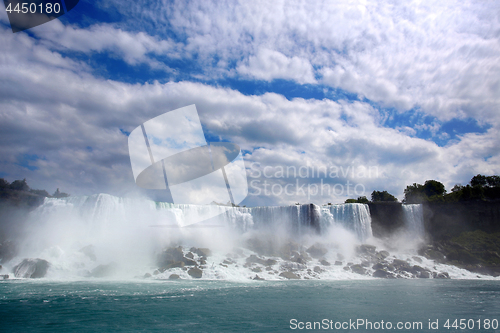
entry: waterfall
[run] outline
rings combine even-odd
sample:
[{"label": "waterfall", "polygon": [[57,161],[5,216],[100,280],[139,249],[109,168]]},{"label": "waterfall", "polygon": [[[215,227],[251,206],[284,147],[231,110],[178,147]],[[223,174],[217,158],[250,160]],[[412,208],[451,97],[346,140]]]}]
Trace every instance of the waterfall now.
[{"label": "waterfall", "polygon": [[368,206],[369,205],[357,203],[352,203],[348,204],[342,204],[323,206],[322,209],[327,212],[328,220],[325,218],[325,222],[332,222],[341,226],[348,230],[354,232],[360,241],[364,241],[372,236],[371,222],[371,218]]},{"label": "waterfall", "polygon": [[69,215],[78,217],[88,226],[98,230],[123,227],[125,223],[140,226],[157,226],[180,227],[190,226],[193,221],[205,220],[207,224],[217,224],[231,227],[241,233],[256,229],[269,228],[274,228],[294,234],[299,235],[310,232],[319,234],[323,234],[332,226],[340,226],[352,232],[362,241],[372,236],[370,212],[367,205],[359,203],[318,206],[313,204],[269,207],[254,207],[250,208],[213,205],[201,205],[175,204],[136,199],[120,198],[105,194],[99,194],[85,197],[71,197],[60,199],[47,198],[42,206],[35,210],[34,214],[41,215],[49,215],[64,212]]},{"label": "waterfall", "polygon": [[423,209],[421,204],[405,204],[402,205],[404,213],[406,227],[411,236],[415,236],[417,238],[423,238],[425,234],[423,219]]}]

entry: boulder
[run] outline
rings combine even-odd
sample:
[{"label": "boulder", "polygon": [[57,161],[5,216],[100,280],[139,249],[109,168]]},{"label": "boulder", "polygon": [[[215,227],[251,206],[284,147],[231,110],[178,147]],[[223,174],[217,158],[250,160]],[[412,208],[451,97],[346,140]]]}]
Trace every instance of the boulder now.
[{"label": "boulder", "polygon": [[372,275],[372,276],[378,278],[395,278],[393,274],[384,270],[380,269],[376,269]]},{"label": "boulder", "polygon": [[450,279],[449,274],[446,272],[440,272],[442,273],[437,273],[435,277],[433,278],[440,279]]},{"label": "boulder", "polygon": [[177,274],[172,274],[167,278],[170,280],[176,280],[180,279],[180,276]]},{"label": "boulder", "polygon": [[375,254],[376,252],[376,246],[366,244],[362,244],[356,248],[357,253],[360,254]]},{"label": "boulder", "polygon": [[380,263],[377,263],[375,264],[371,267],[375,270],[379,270],[386,269],[386,266],[384,264]]},{"label": "boulder", "polygon": [[204,272],[200,269],[196,267],[189,269],[188,272],[189,275],[194,278],[201,278],[203,273]]},{"label": "boulder", "polygon": [[190,252],[186,254],[185,257],[190,259],[194,259],[194,254],[191,252]]},{"label": "boulder", "polygon": [[193,260],[188,258],[183,258],[182,262],[186,265],[184,266],[195,266],[197,265],[196,261]]},{"label": "boulder", "polygon": [[366,261],[362,261],[361,264],[361,266],[366,267],[370,267],[372,264],[368,261],[364,260]]},{"label": "boulder", "polygon": [[261,281],[266,279],[260,277],[256,274],[254,278],[252,279],[255,280],[261,280]]},{"label": "boulder", "polygon": [[295,262],[301,264],[306,264],[308,260],[309,261],[312,259],[305,253],[299,253],[295,252],[290,260],[293,262]]},{"label": "boulder", "polygon": [[341,266],[342,265],[342,261],[335,261],[334,265],[337,266]]},{"label": "boulder", "polygon": [[383,250],[376,253],[376,258],[380,260],[384,260],[386,258],[390,255],[388,251]]},{"label": "boulder", "polygon": [[313,272],[320,273],[324,272],[324,271],[321,267],[317,266],[315,266],[313,270],[315,271]]},{"label": "boulder", "polygon": [[420,278],[430,278],[430,273],[427,271],[423,271],[417,276]]},{"label": "boulder", "polygon": [[323,257],[328,251],[326,248],[319,244],[314,244],[314,245],[310,247],[306,250],[312,257],[317,259]]},{"label": "boulder", "polygon": [[300,279],[300,276],[299,276],[292,272],[282,272],[282,273],[278,275],[287,279]]},{"label": "boulder", "polygon": [[5,275],[0,275],[0,279],[1,278],[4,280],[9,279],[9,275],[7,274],[3,274]]},{"label": "boulder", "polygon": [[145,273],[143,277],[144,278],[150,278],[153,276],[149,273]]},{"label": "boulder", "polygon": [[422,263],[422,259],[416,256],[413,256],[412,259],[419,263]]},{"label": "boulder", "polygon": [[[324,266],[330,266],[331,264],[327,261],[323,259],[319,261],[321,262],[320,263]],[[337,261],[336,262],[337,264]]]},{"label": "boulder", "polygon": [[353,272],[357,274],[364,275],[366,274],[366,269],[361,266],[362,265],[356,264],[350,267],[352,271]]},{"label": "boulder", "polygon": [[190,251],[194,253],[199,255],[201,257],[207,257],[211,256],[211,250],[207,248],[197,248],[193,247],[189,249],[191,250]]},{"label": "boulder", "polygon": [[50,265],[48,261],[41,259],[24,259],[22,262],[15,266],[13,270],[15,277],[22,278],[41,278],[45,276]]},{"label": "boulder", "polygon": [[398,259],[394,259],[392,263],[393,266],[397,269],[402,269],[406,268],[409,269],[410,267],[409,263],[403,260]]}]

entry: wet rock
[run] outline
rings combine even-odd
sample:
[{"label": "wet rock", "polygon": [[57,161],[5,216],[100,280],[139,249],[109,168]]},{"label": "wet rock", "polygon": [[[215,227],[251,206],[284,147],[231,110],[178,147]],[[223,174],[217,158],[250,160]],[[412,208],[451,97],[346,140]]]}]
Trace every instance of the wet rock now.
[{"label": "wet rock", "polygon": [[335,261],[334,265],[337,266],[341,266],[342,265],[342,261]]},{"label": "wet rock", "polygon": [[446,272],[440,272],[442,273],[437,273],[435,277],[434,275],[434,278],[439,279],[450,279],[449,274]]},{"label": "wet rock", "polygon": [[160,272],[159,270],[155,270],[153,273],[153,275],[157,275],[161,273]]},{"label": "wet rock", "polygon": [[361,264],[361,266],[366,267],[370,267],[371,265],[372,264],[368,261],[362,261]]},{"label": "wet rock", "polygon": [[409,269],[410,267],[409,263],[403,260],[398,259],[394,259],[392,263],[393,266],[397,269],[405,269],[405,268]]},{"label": "wet rock", "polygon": [[277,261],[273,259],[267,259],[264,264],[264,265],[268,266],[272,266],[278,263],[277,262]]},{"label": "wet rock", "polygon": [[416,256],[413,256],[412,259],[419,263],[422,263],[422,259]]},{"label": "wet rock", "polygon": [[319,244],[314,244],[314,245],[310,247],[305,251],[314,258],[318,259],[319,258],[323,257],[328,251],[326,248]]},{"label": "wet rock", "polygon": [[[176,280],[180,279],[180,276],[177,274],[172,274],[167,278],[170,280]],[[200,276],[201,278],[201,275]]]},{"label": "wet rock", "polygon": [[201,257],[206,257],[204,258],[211,256],[211,250],[207,248],[191,248],[190,251],[197,254]]},{"label": "wet rock", "polygon": [[7,274],[3,274],[5,275],[0,275],[0,278],[4,280],[9,279],[10,276]]},{"label": "wet rock", "polygon": [[430,278],[430,273],[427,271],[423,271],[417,276],[420,278]]},{"label": "wet rock", "polygon": [[357,253],[360,254],[375,254],[376,252],[376,246],[366,244],[362,244],[356,248]]},{"label": "wet rock", "polygon": [[196,261],[188,258],[183,258],[182,262],[186,265],[184,266],[195,266],[197,265]]},{"label": "wet rock", "polygon": [[281,277],[283,277],[287,279],[300,279],[300,277],[294,273],[292,272],[282,272],[282,273],[278,275]]},{"label": "wet rock", "polygon": [[375,270],[379,270],[386,269],[386,265],[385,265],[381,263],[377,263],[375,264],[371,267]]},{"label": "wet rock", "polygon": [[361,266],[362,265],[357,264],[355,265],[353,265],[350,267],[352,271],[353,272],[357,274],[364,275],[366,274],[366,269]]},{"label": "wet rock", "polygon": [[149,273],[145,273],[143,277],[144,278],[150,278],[153,276]]},{"label": "wet rock", "polygon": [[311,258],[305,253],[299,253],[295,252],[290,260],[293,262],[295,262],[301,264],[306,264],[307,262],[311,260]]},{"label": "wet rock", "polygon": [[320,273],[324,272],[324,271],[321,267],[317,266],[315,266],[313,270],[315,271],[313,272]]},{"label": "wet rock", "polygon": [[281,264],[280,267],[283,270],[290,271],[294,271],[307,269],[307,266],[302,264],[291,262],[285,262]]},{"label": "wet rock", "polygon": [[324,266],[329,266],[331,265],[327,260],[323,259],[319,261],[321,262],[320,263]]},{"label": "wet rock", "polygon": [[372,276],[378,278],[395,278],[393,274],[384,270],[380,269],[376,269],[372,275]]},{"label": "wet rock", "polygon": [[186,254],[185,257],[190,259],[194,259],[194,254],[191,252],[190,252]]},{"label": "wet rock", "polygon": [[345,266],[344,268],[343,266],[343,270],[348,271],[350,270],[350,267],[349,266]]},{"label": "wet rock", "polygon": [[190,269],[189,268],[188,273],[189,275],[194,278],[201,278],[203,273],[204,272],[200,269],[195,267]]},{"label": "wet rock", "polygon": [[25,259],[19,264],[15,266],[13,270],[15,277],[22,278],[41,278],[45,276],[50,265],[48,261],[41,259]]},{"label": "wet rock", "polygon": [[384,260],[386,258],[390,255],[388,251],[383,250],[376,253],[376,258],[380,260]]},{"label": "wet rock", "polygon": [[100,265],[95,268],[90,272],[90,276],[99,278],[106,277],[113,275],[116,273],[118,267],[116,263],[112,262],[112,263],[105,265]]},{"label": "wet rock", "polygon": [[250,269],[254,272],[259,273],[257,272],[262,272],[262,269],[260,267],[257,267]]},{"label": "wet rock", "polygon": [[254,278],[252,279],[254,280],[258,280],[262,281],[266,279],[260,277],[256,274]]},{"label": "wet rock", "polygon": [[182,261],[175,261],[177,262],[173,262],[167,265],[165,268],[169,269],[172,268],[181,268],[185,266],[185,263]]},{"label": "wet rock", "polygon": [[428,259],[434,260],[440,263],[444,263],[446,262],[446,258],[444,254],[431,245],[427,245],[427,246],[418,250],[418,255],[423,256]]},{"label": "wet rock", "polygon": [[206,265],[206,263],[207,263],[205,259],[200,259],[199,262],[200,265]]}]

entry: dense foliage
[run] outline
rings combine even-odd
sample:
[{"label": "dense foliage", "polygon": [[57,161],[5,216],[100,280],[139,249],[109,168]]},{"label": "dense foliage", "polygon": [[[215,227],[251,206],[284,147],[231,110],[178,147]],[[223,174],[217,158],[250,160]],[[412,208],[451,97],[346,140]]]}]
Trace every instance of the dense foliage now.
[{"label": "dense foliage", "polygon": [[[60,198],[68,197],[69,194],[59,191],[59,187],[51,196],[46,190],[31,189],[27,183],[26,179],[20,180],[15,180],[11,183],[4,179],[5,178],[0,178],[0,189],[4,192],[10,190],[14,191],[27,192],[33,194],[37,196],[47,197]],[[1,197],[9,197],[5,195]]]},{"label": "dense foliage", "polygon": [[[495,175],[491,176],[486,176],[479,174],[471,178],[470,183],[464,186],[457,184],[452,188],[450,193],[447,193],[444,184],[436,180],[427,180],[423,185],[415,183],[407,186],[404,192],[404,196],[403,203],[412,204],[416,204],[426,202],[447,202],[470,201],[488,201],[500,199],[500,176]],[[353,199],[347,199],[344,203],[392,202],[398,202],[397,198],[386,191],[373,191],[371,195],[371,202],[364,196]]]}]

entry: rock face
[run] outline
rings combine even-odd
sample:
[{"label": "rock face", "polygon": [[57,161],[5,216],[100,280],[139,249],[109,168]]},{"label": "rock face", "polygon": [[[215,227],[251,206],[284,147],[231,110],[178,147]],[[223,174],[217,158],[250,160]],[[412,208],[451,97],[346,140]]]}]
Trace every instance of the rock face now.
[{"label": "rock face", "polygon": [[300,277],[294,273],[292,272],[282,272],[282,273],[278,275],[287,279],[300,279]]},{"label": "rock face", "polygon": [[195,267],[190,269],[189,268],[188,273],[189,275],[194,278],[201,278],[203,273],[204,272],[200,269]]},{"label": "rock face", "polygon": [[19,264],[15,266],[13,270],[15,277],[22,278],[41,278],[45,276],[50,266],[49,262],[45,260],[36,258],[38,259],[25,259]]}]

